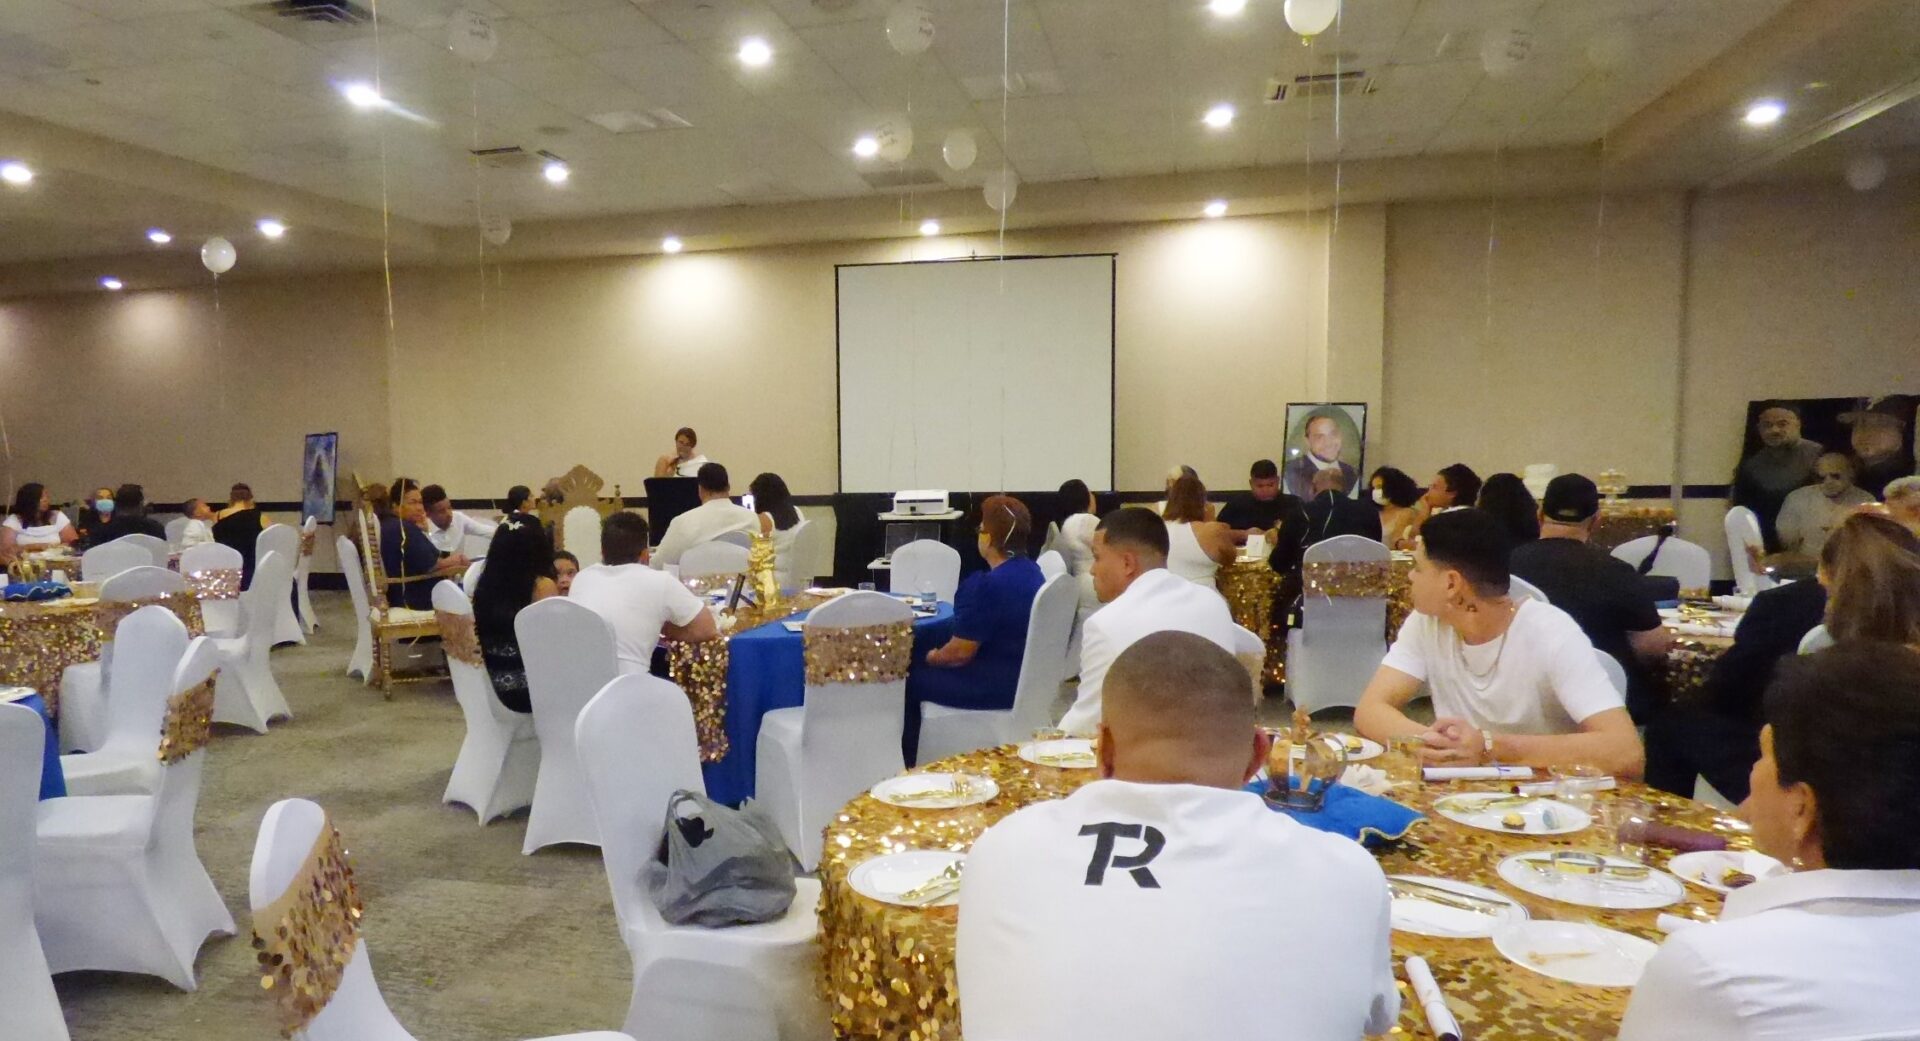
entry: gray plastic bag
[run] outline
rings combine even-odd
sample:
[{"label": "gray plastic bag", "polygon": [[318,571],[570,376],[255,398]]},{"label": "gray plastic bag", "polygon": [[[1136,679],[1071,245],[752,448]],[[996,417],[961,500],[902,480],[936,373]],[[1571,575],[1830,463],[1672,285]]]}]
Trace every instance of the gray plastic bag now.
[{"label": "gray plastic bag", "polygon": [[764,922],[784,916],[796,894],[792,859],[773,821],[752,801],[737,811],[688,790],[680,790],[670,799],[657,864],[650,866],[645,882],[662,917],[671,924],[713,927]]}]

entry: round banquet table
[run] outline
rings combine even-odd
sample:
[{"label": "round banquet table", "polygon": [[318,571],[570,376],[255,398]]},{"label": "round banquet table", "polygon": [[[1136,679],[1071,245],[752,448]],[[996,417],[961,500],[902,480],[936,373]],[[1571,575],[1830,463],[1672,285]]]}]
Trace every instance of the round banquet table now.
[{"label": "round banquet table", "polygon": [[[121,618],[144,603],[98,601],[90,597],[78,596],[56,600],[0,603],[0,686],[21,686],[33,688],[45,699],[49,717],[58,719],[59,682],[66,667],[99,659],[104,633],[116,626]],[[198,598],[190,591],[182,596],[166,598],[165,603],[179,615],[191,635],[202,635],[204,631]]]},{"label": "round banquet table", "polygon": [[[905,1041],[953,1041],[961,1036],[954,950],[957,907],[907,908],[877,902],[854,892],[847,879],[852,868],[877,855],[915,849],[966,850],[987,826],[1026,804],[1062,797],[1096,777],[1094,770],[1066,770],[1028,764],[1008,746],[944,759],[923,768],[929,771],[962,771],[989,776],[999,785],[999,796],[986,804],[950,810],[897,808],[864,795],[849,803],[827,830],[820,868],[824,990],[837,1036]],[[1467,1037],[1480,1041],[1537,1041],[1541,1039],[1613,1040],[1631,990],[1577,986],[1510,963],[1487,939],[1451,940],[1397,932],[1392,936],[1396,975],[1400,959],[1415,953],[1427,959]],[[1488,789],[1489,782],[1452,782],[1397,788],[1392,796],[1429,815],[1402,840],[1374,851],[1386,873],[1442,876],[1496,889],[1527,907],[1532,916],[1586,919],[1660,943],[1654,920],[1661,912],[1703,920],[1719,916],[1721,897],[1687,883],[1684,901],[1658,911],[1609,911],[1547,901],[1524,893],[1498,879],[1495,867],[1508,855],[1542,849],[1581,849],[1610,853],[1610,837],[1600,824],[1567,836],[1511,836],[1474,829],[1430,813],[1433,801],[1452,792]],[[1745,827],[1711,808],[1630,782],[1598,794],[1595,805],[1625,796],[1653,803],[1661,821],[1721,833],[1734,848],[1750,846]],[[1408,985],[1401,983],[1402,1011],[1396,1031],[1414,1037],[1431,1037]],[[1663,868],[1671,853],[1655,849],[1652,864]]]},{"label": "round banquet table", "polygon": [[[805,685],[805,670],[802,633],[787,629],[784,623],[804,621],[808,612],[801,612],[728,636],[723,725],[725,736],[725,754],[702,765],[708,797],[735,807],[754,794],[756,747],[761,718],[769,711],[802,705]],[[953,606],[941,601],[932,617],[914,619],[914,660],[917,668],[929,650],[942,646],[952,635]]]}]

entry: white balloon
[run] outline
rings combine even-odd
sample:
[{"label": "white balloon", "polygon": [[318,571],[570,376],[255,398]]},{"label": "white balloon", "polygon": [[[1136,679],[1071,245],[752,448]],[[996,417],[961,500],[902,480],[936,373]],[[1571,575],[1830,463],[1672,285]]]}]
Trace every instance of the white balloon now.
[{"label": "white balloon", "polygon": [[448,46],[458,57],[470,62],[479,63],[488,61],[495,53],[498,43],[497,33],[491,21],[479,13],[467,8],[461,8],[450,17],[448,25]]},{"label": "white balloon", "polygon": [[1482,67],[1490,76],[1501,77],[1512,73],[1529,59],[1533,45],[1533,35],[1524,29],[1508,27],[1489,31],[1483,39],[1480,54]]},{"label": "white balloon", "polygon": [[970,167],[977,157],[977,143],[972,132],[961,129],[949,132],[942,145],[942,155],[948,166],[955,171],[963,171]]},{"label": "white balloon", "polygon": [[1887,177],[1889,167],[1886,159],[1882,155],[1869,153],[1857,156],[1848,160],[1845,169],[1845,178],[1850,187],[1857,191],[1863,192],[1870,191],[1880,186]]},{"label": "white balloon", "polygon": [[494,246],[503,246],[510,238],[512,231],[512,224],[508,217],[496,215],[489,215],[481,219],[480,230],[485,241]]},{"label": "white balloon", "polygon": [[217,276],[230,270],[236,264],[237,254],[232,243],[223,237],[216,236],[208,239],[202,246],[200,252],[200,260],[208,270]]},{"label": "white balloon", "polygon": [[923,53],[930,47],[934,37],[934,23],[931,8],[922,0],[901,0],[890,9],[885,22],[885,32],[890,46],[898,53],[909,56]]},{"label": "white balloon", "polygon": [[1019,184],[1018,176],[1012,170],[1003,168],[988,174],[983,185],[983,193],[988,206],[995,211],[1003,211],[1012,205],[1017,195]]},{"label": "white balloon", "polygon": [[1340,0],[1285,0],[1283,10],[1288,26],[1301,36],[1312,36],[1324,31],[1331,26],[1339,14]]},{"label": "white balloon", "polygon": [[876,128],[875,138],[879,145],[879,156],[889,162],[902,162],[910,155],[913,144],[913,132],[911,126],[904,117],[893,117],[885,120]]}]

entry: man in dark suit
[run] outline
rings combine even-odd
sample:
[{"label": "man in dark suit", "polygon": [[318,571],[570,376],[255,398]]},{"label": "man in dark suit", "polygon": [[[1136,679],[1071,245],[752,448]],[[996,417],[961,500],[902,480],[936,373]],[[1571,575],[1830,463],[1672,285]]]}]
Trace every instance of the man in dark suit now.
[{"label": "man in dark suit", "polygon": [[1696,777],[1704,777],[1712,787],[1737,805],[1749,795],[1749,773],[1759,757],[1759,735],[1763,722],[1763,696],[1780,659],[1797,653],[1800,640],[1823,619],[1827,594],[1818,582],[1807,578],[1756,594],[1736,629],[1733,645],[1715,662],[1700,696],[1686,704],[1671,706],[1651,723],[1646,736],[1646,784],[1692,798]]},{"label": "man in dark suit", "polygon": [[1341,460],[1344,443],[1339,424],[1330,416],[1322,414],[1308,420],[1303,431],[1307,444],[1307,452],[1292,457],[1285,469],[1285,491],[1304,500],[1317,494],[1313,485],[1315,474],[1322,472],[1338,472],[1343,478],[1343,487],[1350,489],[1357,485],[1358,473],[1354,466]]},{"label": "man in dark suit", "polygon": [[1378,541],[1383,537],[1378,508],[1374,504],[1354,499],[1347,495],[1347,478],[1342,470],[1328,469],[1319,471],[1312,477],[1311,490],[1314,497],[1306,504],[1307,526],[1305,546],[1341,535],[1358,535]]}]

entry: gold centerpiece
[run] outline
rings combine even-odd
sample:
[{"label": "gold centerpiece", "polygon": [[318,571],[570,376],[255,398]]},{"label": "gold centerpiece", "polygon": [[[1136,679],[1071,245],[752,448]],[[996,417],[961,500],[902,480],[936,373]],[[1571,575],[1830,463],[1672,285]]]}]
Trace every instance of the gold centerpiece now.
[{"label": "gold centerpiece", "polygon": [[756,602],[762,611],[774,610],[783,603],[779,582],[775,574],[776,552],[772,537],[766,534],[756,533],[751,536],[748,571]]},{"label": "gold centerpiece", "polygon": [[1627,490],[1628,486],[1624,472],[1616,469],[1607,469],[1600,472],[1596,485],[1598,489],[1607,500],[1619,499]]}]

